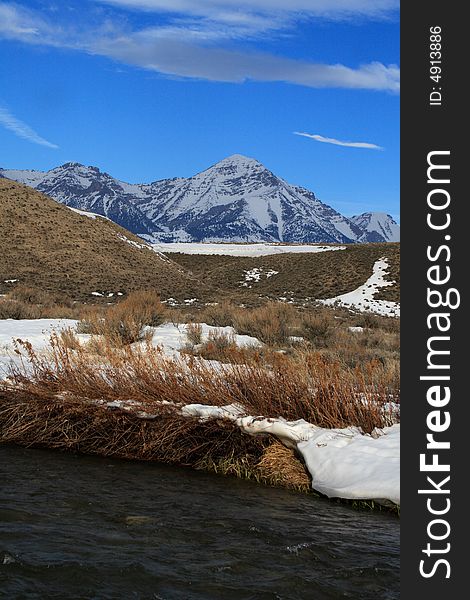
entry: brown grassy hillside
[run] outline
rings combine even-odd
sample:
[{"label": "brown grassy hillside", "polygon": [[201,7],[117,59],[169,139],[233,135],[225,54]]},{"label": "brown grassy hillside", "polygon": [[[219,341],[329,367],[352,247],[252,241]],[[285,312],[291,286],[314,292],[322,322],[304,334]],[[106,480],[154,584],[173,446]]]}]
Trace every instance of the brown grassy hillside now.
[{"label": "brown grassy hillside", "polygon": [[[171,296],[178,299],[193,298],[205,288],[183,267],[145,247],[141,240],[126,230],[104,218],[91,218],[77,213],[31,188],[0,177],[0,294],[5,294],[17,285],[39,288],[60,296],[83,301],[100,299],[91,292],[107,294],[120,292],[125,293],[139,289],[155,289],[164,299]],[[18,280],[7,284],[5,280]]]},{"label": "brown grassy hillside", "polygon": [[[400,287],[400,243],[385,243],[383,244],[350,244],[343,250],[307,254],[282,254],[259,257],[242,257],[211,255],[196,255],[172,253],[167,255],[211,286],[218,288],[223,296],[247,303],[260,302],[261,297],[275,300],[283,298],[297,302],[332,297],[352,291],[361,285],[372,275],[374,262],[385,256],[389,262],[388,278],[394,285],[380,290],[376,297],[385,300],[399,301]],[[260,268],[261,274],[259,281],[245,281],[246,273]],[[267,277],[272,270],[278,272]]]},{"label": "brown grassy hillside", "polygon": [[[347,246],[346,250],[307,254],[284,254],[260,257],[246,257],[168,254],[164,258],[154,252],[139,238],[105,218],[84,216],[32,189],[12,181],[0,178],[0,294],[6,294],[16,286],[41,289],[64,298],[88,302],[103,301],[109,293],[113,293],[109,300],[118,299],[117,292],[126,293],[141,289],[153,289],[161,294],[162,300],[172,297],[184,304],[185,299],[198,298],[200,302],[219,302],[225,299],[248,305],[262,304],[266,299],[284,299],[301,304],[321,298],[327,298],[351,291],[364,283],[371,274],[374,262],[384,255],[389,261],[389,278],[397,283],[378,292],[377,298],[399,301],[399,244],[360,244]],[[246,282],[246,273],[255,269],[261,270],[260,279]],[[95,296],[93,292],[103,293],[103,297]],[[272,270],[278,273],[267,277]],[[18,280],[9,283],[4,280]]]}]

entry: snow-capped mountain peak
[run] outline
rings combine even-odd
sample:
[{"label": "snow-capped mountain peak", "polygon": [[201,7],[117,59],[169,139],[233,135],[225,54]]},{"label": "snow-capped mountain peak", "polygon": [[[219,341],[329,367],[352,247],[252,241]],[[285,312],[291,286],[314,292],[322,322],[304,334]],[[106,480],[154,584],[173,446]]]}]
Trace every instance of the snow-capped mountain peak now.
[{"label": "snow-capped mountain peak", "polygon": [[0,175],[26,184],[71,207],[105,216],[146,239],[158,241],[244,241],[248,242],[275,241],[306,243],[314,242],[347,243],[361,241],[384,241],[385,233],[395,239],[397,224],[382,217],[376,218],[369,213],[348,219],[316,198],[314,193],[302,187],[293,185],[278,177],[257,160],[235,153],[192,177],[158,180],[148,184],[130,184],[116,179],[95,167],[73,162],[66,163],[47,172],[8,170],[0,170]]},{"label": "snow-capped mountain peak", "polygon": [[214,165],[215,167],[224,168],[228,166],[239,169],[244,169],[254,167],[258,167],[266,169],[258,160],[241,154],[233,154],[221,160]]},{"label": "snow-capped mountain peak", "polygon": [[400,227],[390,215],[382,212],[367,212],[360,215],[354,216],[350,218],[354,223],[364,231],[364,234],[360,237],[358,241],[363,242],[398,242],[400,239]]}]

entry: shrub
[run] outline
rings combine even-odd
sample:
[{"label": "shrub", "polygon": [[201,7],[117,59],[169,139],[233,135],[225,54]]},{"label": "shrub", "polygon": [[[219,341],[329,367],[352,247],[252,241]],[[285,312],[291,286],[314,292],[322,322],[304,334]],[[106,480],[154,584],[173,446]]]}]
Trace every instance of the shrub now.
[{"label": "shrub", "polygon": [[211,331],[209,334],[208,339],[201,351],[201,355],[207,358],[216,360],[221,359],[223,360],[227,353],[236,352],[238,349],[233,335],[217,331]]},{"label": "shrub", "polygon": [[156,327],[163,323],[165,319],[165,306],[161,303],[159,294],[151,290],[143,290],[130,293],[124,300],[110,308],[110,311],[117,314],[122,313],[133,317],[136,322],[140,322],[144,326]]},{"label": "shrub", "polygon": [[279,302],[268,302],[267,304],[258,308],[248,309],[238,309],[234,315],[234,325],[236,330],[240,333],[250,335],[257,338],[266,344],[273,346],[281,346],[289,343],[290,329],[297,316],[297,311],[289,305]]},{"label": "shrub", "polygon": [[0,302],[0,319],[32,319],[39,318],[40,314],[39,308],[33,305],[21,301],[10,299],[2,299]]},{"label": "shrub", "polygon": [[203,316],[204,321],[209,325],[221,327],[228,326],[234,326],[234,312],[238,310],[234,305],[227,301],[223,301],[223,302],[207,306],[204,311]]},{"label": "shrub", "polygon": [[218,351],[222,351],[232,347],[236,345],[234,337],[232,334],[228,334],[222,331],[210,331],[208,337],[208,342],[214,345]]},{"label": "shrub", "polygon": [[314,314],[307,314],[303,316],[301,327],[301,335],[312,344],[316,347],[325,347],[327,344],[332,332],[332,318],[328,312],[322,312]]},{"label": "shrub", "polygon": [[200,344],[202,340],[202,325],[199,323],[188,323],[186,329],[186,335],[189,343],[193,346]]},{"label": "shrub", "polygon": [[384,316],[382,316],[371,313],[364,312],[356,316],[357,325],[365,328],[372,329],[382,329],[391,333],[399,333],[400,327],[400,319]]},{"label": "shrub", "polygon": [[46,306],[51,306],[55,304],[55,299],[47,291],[23,285],[19,285],[12,289],[8,294],[8,298],[27,304],[30,304]]},{"label": "shrub", "polygon": [[78,350],[80,347],[80,343],[74,332],[71,328],[66,328],[59,331],[59,338],[64,347],[74,350]]},{"label": "shrub", "polygon": [[160,301],[159,295],[152,291],[143,290],[129,294],[125,299],[103,311],[92,311],[85,315],[79,325],[79,332],[102,335],[115,345],[126,345],[146,339],[145,326],[156,327],[164,322],[165,318],[166,308]]}]

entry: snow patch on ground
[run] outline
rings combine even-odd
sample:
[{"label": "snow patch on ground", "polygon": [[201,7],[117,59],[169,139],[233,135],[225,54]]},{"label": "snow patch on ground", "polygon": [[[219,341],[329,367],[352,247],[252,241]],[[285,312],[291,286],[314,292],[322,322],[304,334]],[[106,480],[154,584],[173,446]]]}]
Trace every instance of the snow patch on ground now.
[{"label": "snow patch on ground", "polygon": [[[69,319],[36,319],[26,320],[2,319],[0,322],[0,380],[4,378],[7,374],[9,366],[13,363],[19,364],[19,358],[14,351],[14,340],[19,339],[30,342],[36,352],[43,352],[48,348],[50,337],[53,332],[65,329],[70,328],[75,330],[78,321]],[[83,341],[91,337],[84,334],[76,336]]]},{"label": "snow patch on ground", "polygon": [[[177,356],[180,350],[184,349],[188,344],[188,339],[187,335],[188,329],[188,324],[178,324],[166,323],[154,328],[145,328],[149,331],[153,331],[151,342],[153,346],[158,347],[166,354],[170,356]],[[207,342],[212,335],[225,335],[231,339],[238,347],[260,347],[263,345],[257,338],[246,335],[237,334],[231,326],[223,327],[210,326],[205,323],[201,323],[201,343]]]},{"label": "snow patch on ground", "polygon": [[146,243],[140,243],[134,240],[132,240],[123,235],[119,234],[118,233],[118,238],[127,243],[131,245],[140,249],[153,249]]},{"label": "snow patch on ground", "polygon": [[103,215],[99,215],[99,214],[81,210],[79,209],[68,206],[68,208],[74,212],[92,219],[100,218],[105,219],[110,221],[111,220],[107,217]]},{"label": "snow patch on ground", "polygon": [[203,420],[221,418],[231,419],[246,433],[253,435],[262,434],[272,434],[287,446],[298,450],[303,458],[312,478],[312,488],[331,498],[360,499],[373,500],[383,503],[391,502],[400,505],[400,425],[396,424],[380,430],[376,429],[371,435],[362,433],[360,429],[353,427],[341,429],[327,429],[315,426],[302,419],[297,421],[287,421],[282,418],[263,418],[243,415],[243,409],[235,404],[219,407],[196,404],[184,406],[181,412],[186,416],[197,416]]},{"label": "snow patch on ground", "polygon": [[70,319],[27,319],[23,320],[9,319],[2,319],[0,322],[0,352],[8,348],[12,349],[12,340],[17,338],[29,341],[35,349],[40,350],[45,349],[48,345],[51,334],[55,331],[68,328],[75,329],[78,321]]},{"label": "snow patch on ground", "polygon": [[319,300],[322,304],[329,305],[339,305],[345,307],[351,307],[362,312],[372,312],[380,315],[400,317],[400,304],[392,301],[378,300],[374,299],[375,293],[381,288],[393,285],[396,282],[385,280],[384,276],[389,266],[387,258],[382,258],[374,263],[373,273],[365,283],[351,292],[327,299]]},{"label": "snow patch on ground", "polygon": [[244,270],[245,276],[245,280],[240,282],[240,285],[251,288],[250,282],[260,282],[263,276],[267,279],[275,275],[279,274],[279,272],[271,269],[265,270],[261,267],[255,267],[250,270]]},{"label": "snow patch on ground", "polygon": [[320,252],[342,250],[347,249],[343,246],[305,245],[287,245],[263,243],[241,244],[219,243],[200,243],[175,242],[171,243],[162,243],[152,244],[153,249],[158,252],[167,253],[201,254],[206,255],[224,255],[253,257],[289,253],[315,253]]}]

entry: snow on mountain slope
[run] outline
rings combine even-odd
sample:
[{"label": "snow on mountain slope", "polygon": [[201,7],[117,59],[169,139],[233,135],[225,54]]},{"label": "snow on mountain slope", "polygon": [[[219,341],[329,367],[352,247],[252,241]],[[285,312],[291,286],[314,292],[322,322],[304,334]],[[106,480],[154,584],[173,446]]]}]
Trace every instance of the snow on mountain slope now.
[{"label": "snow on mountain slope", "polygon": [[66,163],[47,172],[8,170],[0,170],[0,175],[31,187],[70,207],[104,216],[136,234],[147,234],[152,235],[156,229],[155,225],[136,207],[135,200],[141,192],[138,185],[125,184],[94,167],[87,167],[77,163]]},{"label": "snow on mountain slope", "polygon": [[[161,242],[215,242],[222,241],[245,242],[348,243],[360,241],[383,241],[382,237],[376,240],[367,238],[377,236],[352,219],[348,219],[316,198],[314,193],[298,186],[291,185],[275,175],[255,159],[236,154],[191,177],[160,180],[149,184],[129,184],[118,180],[92,166],[87,167],[77,163],[68,163],[47,172],[8,170],[0,170],[0,175],[26,184],[73,208],[103,215],[150,241]],[[376,226],[374,221],[364,221],[368,227]]]},{"label": "snow on mountain slope", "polygon": [[349,218],[365,233],[357,240],[360,242],[398,242],[400,239],[400,227],[391,216],[385,213],[377,212],[369,212]]},{"label": "snow on mountain slope", "polygon": [[137,201],[139,208],[155,223],[168,232],[167,238],[161,241],[177,241],[171,235],[181,231],[187,232],[193,241],[252,241],[325,242],[354,242],[363,232],[341,215],[318,200],[312,192],[289,184],[276,176],[256,160],[239,155],[233,155],[191,178],[156,181],[148,187],[148,197]]}]

